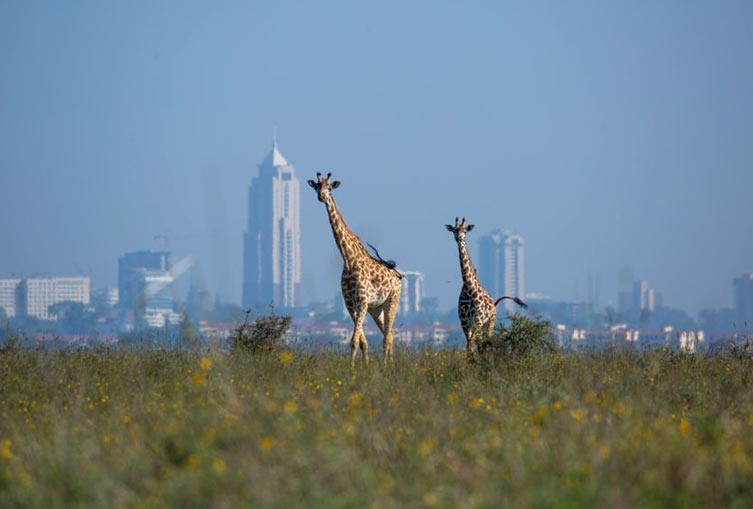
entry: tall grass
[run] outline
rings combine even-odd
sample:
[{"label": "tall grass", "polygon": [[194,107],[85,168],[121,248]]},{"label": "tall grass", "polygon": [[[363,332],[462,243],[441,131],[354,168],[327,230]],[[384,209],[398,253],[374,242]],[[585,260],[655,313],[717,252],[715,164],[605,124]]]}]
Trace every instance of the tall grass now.
[{"label": "tall grass", "polygon": [[50,351],[11,349],[0,354],[0,506],[5,507],[677,507],[752,507],[753,499],[753,361],[746,355],[691,356],[667,352],[546,353],[495,358],[494,362],[466,363],[464,352],[400,352],[388,367],[376,362],[351,369],[347,355],[280,350],[264,355],[193,350],[133,349]]}]

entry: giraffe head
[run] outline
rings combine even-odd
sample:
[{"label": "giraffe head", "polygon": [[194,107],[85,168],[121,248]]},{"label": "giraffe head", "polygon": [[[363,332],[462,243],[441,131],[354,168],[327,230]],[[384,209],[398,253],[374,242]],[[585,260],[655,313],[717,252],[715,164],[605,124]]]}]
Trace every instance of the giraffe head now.
[{"label": "giraffe head", "polygon": [[332,174],[328,173],[326,178],[323,178],[321,173],[317,172],[316,176],[318,181],[308,180],[308,185],[314,189],[317,193],[317,197],[320,202],[326,202],[331,195],[332,190],[338,188],[340,184],[340,181],[330,181]]},{"label": "giraffe head", "polygon": [[448,231],[452,232],[456,241],[459,242],[464,241],[466,233],[472,231],[475,225],[471,224],[466,225],[464,217],[460,223],[456,217],[454,226],[449,224],[445,225]]}]

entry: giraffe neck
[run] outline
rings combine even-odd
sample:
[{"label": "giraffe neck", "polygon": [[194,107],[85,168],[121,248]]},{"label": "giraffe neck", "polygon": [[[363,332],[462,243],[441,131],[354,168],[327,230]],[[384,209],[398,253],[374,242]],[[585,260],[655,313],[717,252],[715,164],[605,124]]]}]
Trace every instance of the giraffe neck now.
[{"label": "giraffe neck", "polygon": [[367,253],[360,240],[348,227],[342,215],[337,208],[333,197],[330,196],[325,202],[326,207],[336,244],[340,252],[346,266],[352,267],[360,257],[367,254]]},{"label": "giraffe neck", "polygon": [[465,240],[458,241],[459,257],[462,277],[464,283],[467,287],[472,288],[477,284],[476,270],[472,263]]}]

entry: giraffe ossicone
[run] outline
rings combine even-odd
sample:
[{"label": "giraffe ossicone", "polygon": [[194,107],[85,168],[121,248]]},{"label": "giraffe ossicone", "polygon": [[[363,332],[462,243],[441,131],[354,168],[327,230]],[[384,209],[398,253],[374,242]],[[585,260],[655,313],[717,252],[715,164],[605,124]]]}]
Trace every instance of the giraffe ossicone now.
[{"label": "giraffe ossicone", "polygon": [[308,180],[308,184],[316,191],[318,200],[324,203],[336,243],[343,260],[343,269],[341,279],[341,287],[346,307],[354,323],[354,328],[350,343],[351,349],[351,362],[354,364],[359,347],[366,363],[368,360],[368,344],[363,329],[366,313],[370,314],[383,335],[383,344],[385,361],[392,356],[394,334],[392,328],[397,313],[402,285],[401,275],[388,260],[383,260],[377,253],[378,259],[371,256],[359,238],[348,226],[336,205],[332,192],[340,186],[340,181],[332,181],[332,174],[328,173],[326,178],[316,172],[317,181]]}]

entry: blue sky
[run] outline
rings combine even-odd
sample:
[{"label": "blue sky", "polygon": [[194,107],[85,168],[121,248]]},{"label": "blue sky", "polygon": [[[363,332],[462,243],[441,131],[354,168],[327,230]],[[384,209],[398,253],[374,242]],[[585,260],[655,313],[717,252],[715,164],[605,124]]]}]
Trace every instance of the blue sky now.
[{"label": "blue sky", "polygon": [[[242,234],[245,229],[247,188],[270,147],[273,127],[277,126],[280,149],[304,181],[318,170],[332,171],[342,182],[337,201],[352,229],[405,269],[425,271],[427,291],[449,309],[461,288],[456,246],[443,225],[462,215],[477,225],[469,240],[498,227],[510,228],[526,237],[526,289],[566,300],[587,299],[589,274],[600,277],[602,305],[615,300],[618,269],[627,266],[663,295],[666,304],[691,310],[732,305],[732,278],[753,270],[753,4],[747,1],[583,2],[20,2],[0,2],[0,214],[3,218],[0,275],[43,273],[91,273],[95,286],[117,285],[117,257],[126,251],[162,247],[153,237],[166,232],[176,257],[195,256],[207,287],[229,301],[240,301]],[[323,207],[306,186],[302,189],[303,267],[306,299],[332,299],[338,291],[340,264]]]}]

